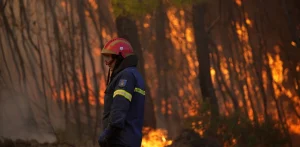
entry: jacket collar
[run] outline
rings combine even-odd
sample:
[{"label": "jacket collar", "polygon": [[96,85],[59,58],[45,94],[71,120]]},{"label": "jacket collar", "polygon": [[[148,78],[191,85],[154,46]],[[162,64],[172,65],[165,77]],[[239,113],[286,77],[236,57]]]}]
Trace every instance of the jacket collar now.
[{"label": "jacket collar", "polygon": [[116,67],[115,68],[113,71],[111,78],[112,78],[121,71],[125,69],[125,68],[132,67],[136,67],[138,63],[138,59],[136,55],[131,55],[127,57],[122,60],[120,64]]}]

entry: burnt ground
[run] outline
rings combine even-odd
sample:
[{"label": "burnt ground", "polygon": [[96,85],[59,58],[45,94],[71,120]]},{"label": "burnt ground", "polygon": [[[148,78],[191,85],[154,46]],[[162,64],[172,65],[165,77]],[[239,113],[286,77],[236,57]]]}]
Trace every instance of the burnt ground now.
[{"label": "burnt ground", "polygon": [[0,147],[74,147],[76,146],[66,143],[38,143],[37,141],[33,140],[27,140],[29,141],[23,140],[21,140],[17,139],[19,140],[4,139],[0,139]]},{"label": "burnt ground", "polygon": [[[186,129],[181,132],[180,135],[173,140],[173,144],[167,147],[221,147],[220,145],[216,143],[216,141],[208,139],[201,138],[197,133],[192,130]],[[38,143],[37,141],[33,140],[27,140],[29,141],[23,140],[18,140],[4,139],[0,139],[0,147],[74,147],[76,146],[66,143]]]},{"label": "burnt ground", "polygon": [[200,137],[200,135],[192,130],[190,129],[186,129],[182,131],[181,131],[180,135],[174,139],[172,145],[168,146],[169,147],[222,147],[222,146],[218,144],[216,140],[204,138]]}]

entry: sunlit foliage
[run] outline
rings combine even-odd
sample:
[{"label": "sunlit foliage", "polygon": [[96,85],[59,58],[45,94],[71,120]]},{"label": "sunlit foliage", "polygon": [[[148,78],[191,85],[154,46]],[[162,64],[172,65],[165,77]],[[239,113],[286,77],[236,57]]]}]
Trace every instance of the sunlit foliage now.
[{"label": "sunlit foliage", "polygon": [[186,6],[194,4],[203,3],[213,1],[211,0],[168,0],[167,2],[174,5],[179,7]]},{"label": "sunlit foliage", "polygon": [[150,13],[157,7],[158,3],[158,0],[111,0],[112,5],[113,7],[113,11],[116,17],[117,16],[123,15],[137,17],[147,15],[145,14]]}]

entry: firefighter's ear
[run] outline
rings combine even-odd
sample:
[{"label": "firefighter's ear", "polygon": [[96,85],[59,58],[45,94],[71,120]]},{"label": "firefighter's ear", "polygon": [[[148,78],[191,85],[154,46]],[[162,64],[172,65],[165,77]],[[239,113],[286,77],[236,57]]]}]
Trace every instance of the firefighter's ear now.
[{"label": "firefighter's ear", "polygon": [[120,54],[116,56],[116,58],[118,61],[122,61],[124,58],[121,53],[121,52],[118,53]]}]

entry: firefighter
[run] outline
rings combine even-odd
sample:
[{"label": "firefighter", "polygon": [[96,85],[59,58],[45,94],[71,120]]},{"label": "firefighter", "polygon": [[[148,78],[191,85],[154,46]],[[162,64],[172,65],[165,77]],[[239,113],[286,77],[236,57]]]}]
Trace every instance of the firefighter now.
[{"label": "firefighter", "polygon": [[109,41],[104,47],[101,52],[106,64],[110,68],[107,79],[107,87],[105,91],[104,101],[104,105],[103,124],[104,129],[99,138],[98,142],[101,147],[140,147],[142,139],[142,129],[144,117],[145,89],[145,83],[142,76],[138,71],[136,66],[137,66],[138,61],[137,57],[134,53],[131,45],[126,39],[122,38],[116,38]]}]

